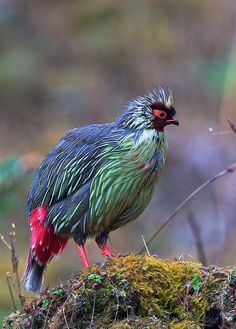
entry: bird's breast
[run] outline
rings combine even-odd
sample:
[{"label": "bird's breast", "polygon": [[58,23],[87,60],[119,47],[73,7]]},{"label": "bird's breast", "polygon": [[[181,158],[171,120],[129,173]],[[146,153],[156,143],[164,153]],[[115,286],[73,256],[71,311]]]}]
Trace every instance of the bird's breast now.
[{"label": "bird's breast", "polygon": [[143,158],[138,156],[135,156],[133,160],[133,164],[136,166],[136,170],[141,174],[139,175],[147,175],[149,178],[154,179],[158,177],[160,173],[160,172],[163,167],[165,163],[165,155],[163,151],[161,150],[156,150],[152,156],[149,159],[143,160]]},{"label": "bird's breast", "polygon": [[[149,139],[137,144],[131,138],[123,143],[118,151],[111,151],[106,160],[92,181],[90,191],[89,209],[90,213],[89,229],[90,235],[94,232],[101,232],[105,230],[110,231],[114,224],[117,218],[127,218],[130,220],[136,218],[139,212],[135,209],[144,209],[149,201],[165,161],[167,146],[158,139]],[[126,212],[130,212],[129,215],[125,216]]]},{"label": "bird's breast", "polygon": [[151,173],[155,178],[155,176],[159,176],[159,173],[164,165],[167,153],[167,144],[159,140],[152,140],[145,143],[140,144],[135,150],[135,151],[132,157],[132,161],[138,171],[143,174],[149,174]]}]

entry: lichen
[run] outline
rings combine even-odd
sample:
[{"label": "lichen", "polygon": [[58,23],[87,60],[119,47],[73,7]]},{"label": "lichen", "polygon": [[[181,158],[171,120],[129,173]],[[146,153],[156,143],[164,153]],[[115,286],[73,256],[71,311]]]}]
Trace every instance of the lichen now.
[{"label": "lichen", "polygon": [[[26,304],[20,312],[14,313],[4,320],[3,328],[31,328],[40,329],[44,328],[55,329],[61,327],[68,327],[72,329],[81,329],[89,327],[105,329],[109,328],[116,329],[125,328],[130,329],[161,328],[180,329],[218,328],[222,323],[236,325],[234,308],[235,302],[235,271],[213,267],[206,268],[197,263],[181,260],[163,260],[150,256],[140,256],[132,254],[105,260],[102,264],[94,266],[75,275],[64,285],[42,292],[39,297]],[[223,318],[219,310],[223,309],[227,317]]]}]

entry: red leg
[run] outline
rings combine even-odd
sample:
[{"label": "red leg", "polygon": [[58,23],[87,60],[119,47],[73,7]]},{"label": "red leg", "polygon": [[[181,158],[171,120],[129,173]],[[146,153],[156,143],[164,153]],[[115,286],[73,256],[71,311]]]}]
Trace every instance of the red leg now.
[{"label": "red leg", "polygon": [[112,257],[110,256],[114,256],[111,251],[105,243],[98,243],[99,248],[101,248],[103,252],[102,251],[102,255],[108,256]]},{"label": "red leg", "polygon": [[79,251],[83,267],[86,268],[90,267],[89,266],[89,265],[85,249],[84,250],[84,245],[77,245],[77,247]]}]

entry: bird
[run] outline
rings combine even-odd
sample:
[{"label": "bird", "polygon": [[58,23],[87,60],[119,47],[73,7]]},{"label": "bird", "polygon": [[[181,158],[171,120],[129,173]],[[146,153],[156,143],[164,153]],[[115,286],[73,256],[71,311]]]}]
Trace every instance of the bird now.
[{"label": "bird", "polygon": [[109,233],[134,220],[142,213],[152,198],[155,189],[161,172],[165,164],[168,150],[167,138],[164,130],[166,126],[173,124],[177,126],[179,122],[175,118],[176,113],[173,103],[173,94],[169,88],[159,87],[153,90],[145,92],[143,96],[139,96],[128,102],[124,109],[114,122],[103,124],[94,124],[69,130],[49,152],[35,172],[28,195],[26,206],[26,213],[31,231],[30,248],[23,277],[24,283],[27,291],[36,292],[41,290],[43,285],[43,275],[47,265],[55,255],[61,254],[70,238],[74,240],[79,252],[83,267],[90,267],[84,246],[87,238],[94,238],[103,255],[110,257],[114,255],[107,245]]}]

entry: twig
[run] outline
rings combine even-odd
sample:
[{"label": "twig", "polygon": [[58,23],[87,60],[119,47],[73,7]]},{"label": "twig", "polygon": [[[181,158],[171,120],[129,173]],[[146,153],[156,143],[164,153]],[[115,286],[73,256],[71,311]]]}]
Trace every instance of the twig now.
[{"label": "twig", "polygon": [[14,242],[14,234],[15,236],[14,232],[10,232],[9,236],[10,236],[11,255],[12,268],[13,272],[13,273],[17,273],[16,272],[18,268],[19,261],[18,257],[16,253]]},{"label": "twig", "polygon": [[201,236],[200,229],[196,220],[195,219],[193,212],[189,212],[188,216],[187,217],[192,233],[196,243],[196,248],[198,256],[199,261],[205,266],[207,266],[207,259],[203,243]]},{"label": "twig", "polygon": [[[158,228],[147,242],[146,241],[147,247],[154,239],[165,227],[175,216],[191,199],[199,193],[210,184],[221,177],[229,173],[233,173],[235,171],[236,167],[236,162],[234,162],[224,170],[220,172],[211,178],[209,179],[201,185],[184,199],[184,201],[168,216],[164,220],[162,225]],[[145,247],[139,251],[139,255],[145,251]]]},{"label": "twig", "polygon": [[114,322],[115,325],[116,323],[118,314],[120,306],[119,297],[119,293],[118,289],[115,289],[116,301],[117,299],[116,310],[115,317],[113,322]]},{"label": "twig", "polygon": [[67,329],[70,329],[68,325],[68,324],[65,313],[64,309],[64,305],[62,309],[63,310],[63,314],[65,322]]},{"label": "twig", "polygon": [[5,239],[5,238],[0,232],[0,237],[1,241],[5,244],[8,249],[11,250],[11,246],[9,245]]},{"label": "twig", "polygon": [[6,278],[9,290],[12,303],[13,307],[13,310],[16,311],[16,305],[15,303],[13,294],[10,281],[10,275],[7,271],[6,276]]},{"label": "twig", "polygon": [[228,124],[229,122],[230,127],[235,134],[236,132],[236,127],[234,123],[232,122],[230,118],[227,118]]},{"label": "twig", "polygon": [[9,282],[11,283],[12,291],[14,287],[14,292],[18,295],[17,287],[16,286],[14,281],[16,280],[13,280],[12,275],[14,273],[10,273],[9,271]]},{"label": "twig", "polygon": [[[16,279],[17,291],[20,301],[22,308],[25,302],[25,297],[23,294],[22,286],[21,283],[19,275],[19,259],[16,251],[14,237],[15,237],[15,233],[14,231],[10,233],[10,239],[11,253],[11,257],[13,272],[15,275]],[[12,226],[14,230],[15,226],[13,222],[12,225]]]},{"label": "twig", "polygon": [[143,242],[145,248],[148,256],[150,256],[150,253],[145,240],[143,235],[141,235]]},{"label": "twig", "polygon": [[52,299],[49,305],[46,316],[44,324],[43,329],[46,329],[47,321],[49,314],[50,308],[51,310],[52,302],[55,300],[53,299]]},{"label": "twig", "polygon": [[[13,231],[9,233],[10,239],[10,244],[6,241],[4,236],[0,233],[0,239],[10,251],[11,253],[11,257],[12,269],[15,276],[15,278],[16,286],[9,273],[7,276],[7,280],[11,298],[13,297],[12,286],[14,287],[17,293],[20,300],[20,301],[22,308],[25,302],[25,298],[23,294],[23,291],[19,275],[19,259],[16,251],[15,242],[14,237],[15,239],[15,225],[16,224],[12,223],[12,227]],[[14,302],[13,303],[15,306]]]},{"label": "twig", "polygon": [[95,308],[96,298],[94,294],[94,296],[93,307],[91,320],[89,328],[91,329],[93,324],[94,324],[94,320]]}]

